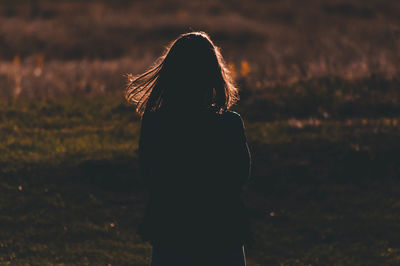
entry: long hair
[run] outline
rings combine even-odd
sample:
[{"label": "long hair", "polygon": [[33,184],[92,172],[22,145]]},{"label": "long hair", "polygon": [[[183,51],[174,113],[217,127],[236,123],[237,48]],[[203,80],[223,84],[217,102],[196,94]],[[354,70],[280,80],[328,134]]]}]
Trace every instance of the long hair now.
[{"label": "long hair", "polygon": [[201,108],[213,108],[217,112],[221,112],[228,109],[239,100],[238,89],[235,85],[218,47],[214,45],[209,36],[204,32],[189,32],[181,35],[169,45],[163,55],[159,57],[151,68],[139,76],[128,75],[129,82],[126,88],[126,101],[136,104],[136,110],[141,117],[145,112],[161,109],[170,109],[181,110]]}]

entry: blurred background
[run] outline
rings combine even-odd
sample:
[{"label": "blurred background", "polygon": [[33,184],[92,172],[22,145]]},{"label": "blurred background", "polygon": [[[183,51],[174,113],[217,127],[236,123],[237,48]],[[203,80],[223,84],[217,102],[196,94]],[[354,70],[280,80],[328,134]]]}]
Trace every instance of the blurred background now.
[{"label": "blurred background", "polygon": [[222,0],[210,1],[158,0],[152,1],[0,0],[0,194],[0,264],[148,265],[151,246],[141,241],[136,232],[146,201],[146,192],[138,170],[137,151],[140,123],[133,106],[126,104],[123,97],[127,73],[139,74],[148,68],[172,40],[182,33],[194,30],[206,31],[220,48],[240,89],[241,100],[233,109],[241,113],[244,119],[253,162],[251,179],[244,192],[254,232],[254,241],[247,247],[248,265],[400,265],[400,179],[400,2],[395,0],[279,0]]}]

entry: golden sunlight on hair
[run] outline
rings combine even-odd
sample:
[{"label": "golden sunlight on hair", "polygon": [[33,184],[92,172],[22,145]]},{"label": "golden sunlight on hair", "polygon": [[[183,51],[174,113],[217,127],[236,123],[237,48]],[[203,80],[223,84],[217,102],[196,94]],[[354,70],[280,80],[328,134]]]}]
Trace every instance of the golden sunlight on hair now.
[{"label": "golden sunlight on hair", "polygon": [[163,55],[161,55],[151,68],[144,73],[136,76],[128,74],[128,84],[126,88],[126,99],[137,106],[137,111],[141,116],[146,111],[153,111],[163,108],[176,108],[184,106],[183,109],[198,108],[215,108],[217,112],[228,109],[239,100],[238,90],[218,47],[214,45],[209,36],[204,32],[189,32],[181,35],[169,45]]}]

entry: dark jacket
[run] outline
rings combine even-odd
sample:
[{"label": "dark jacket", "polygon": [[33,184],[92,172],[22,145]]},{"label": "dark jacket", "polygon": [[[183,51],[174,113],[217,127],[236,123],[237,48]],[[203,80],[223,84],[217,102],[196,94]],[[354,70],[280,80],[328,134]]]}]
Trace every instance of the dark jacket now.
[{"label": "dark jacket", "polygon": [[225,246],[231,244],[243,244],[249,236],[249,227],[245,209],[241,198],[242,188],[249,176],[250,166],[250,154],[248,148],[242,119],[239,114],[231,111],[226,111],[221,114],[210,111],[196,112],[172,115],[161,111],[145,113],[142,119],[142,126],[139,147],[140,164],[149,192],[149,199],[143,222],[139,232],[144,240],[150,240],[152,244],[179,245],[213,244],[219,246]]}]

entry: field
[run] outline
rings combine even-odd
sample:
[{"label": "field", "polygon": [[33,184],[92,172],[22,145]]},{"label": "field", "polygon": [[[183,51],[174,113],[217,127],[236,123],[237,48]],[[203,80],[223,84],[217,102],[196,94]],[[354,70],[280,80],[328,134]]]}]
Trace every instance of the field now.
[{"label": "field", "polygon": [[168,43],[180,33],[193,29],[207,31],[221,49],[241,90],[241,101],[233,108],[244,117],[253,164],[251,179],[243,192],[254,232],[254,240],[247,248],[248,265],[400,265],[400,156],[400,71],[400,6],[398,1],[255,1],[116,1],[112,4],[105,1],[19,1],[1,1],[0,15],[0,265],[148,265],[152,246],[141,241],[136,232],[146,201],[146,192],[138,170],[137,150],[140,122],[134,111],[123,99],[124,74],[144,71]]}]

